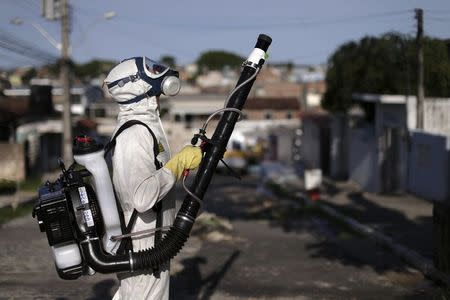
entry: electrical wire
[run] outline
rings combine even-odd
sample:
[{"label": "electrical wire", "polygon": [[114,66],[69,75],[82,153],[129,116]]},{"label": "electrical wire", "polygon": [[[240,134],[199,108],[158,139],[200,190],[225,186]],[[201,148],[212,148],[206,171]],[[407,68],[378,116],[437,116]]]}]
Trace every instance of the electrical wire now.
[{"label": "electrical wire", "polygon": [[226,111],[230,111],[235,112],[239,114],[239,118],[238,121],[240,121],[242,115],[242,111],[238,109],[234,108],[224,108],[217,110],[212,113],[207,119],[204,123],[202,129],[202,131],[205,131],[207,126],[214,116],[218,114]]},{"label": "electrical wire", "polygon": [[184,190],[186,191],[186,193],[190,195],[190,196],[196,200],[201,204],[203,204],[203,201],[188,189],[185,183],[186,179],[187,179],[187,175],[183,175],[182,185]]},{"label": "electrical wire", "polygon": [[426,17],[426,20],[429,21],[445,22],[450,22],[450,18],[436,17]]},{"label": "electrical wire", "polygon": [[241,88],[256,77],[260,70],[260,68],[258,67],[253,75],[251,76],[246,80],[236,87],[235,87],[226,100],[224,106],[225,107],[227,106],[229,101],[234,94]]},{"label": "electrical wire", "polygon": [[46,63],[50,63],[55,61],[56,59],[38,54],[36,52],[30,51],[26,48],[12,44],[11,43],[0,40],[0,48],[13,52],[13,53],[21,55],[25,57],[40,61]]},{"label": "electrical wire", "polygon": [[[238,109],[234,108],[232,108],[224,107],[215,111],[211,114],[210,115],[204,123],[200,132],[205,132],[208,125],[214,116],[218,114],[226,111],[230,111],[235,112],[239,114],[239,118],[238,121],[239,121],[242,115],[242,111]],[[227,98],[225,102],[225,106],[229,103],[228,102],[235,93],[242,88],[252,80],[256,77],[259,72],[260,68],[258,67],[255,72],[255,73],[246,80],[233,89],[229,96]],[[188,189],[185,183],[186,179],[187,179],[188,173],[184,173],[182,183],[183,188],[186,192],[188,194],[193,198],[199,202],[202,205],[203,201]]]},{"label": "electrical wire", "polygon": [[[164,28],[168,27],[180,29],[213,30],[251,30],[264,28],[268,28],[272,29],[277,28],[289,28],[303,26],[314,26],[331,25],[343,23],[351,23],[361,21],[367,22],[369,20],[390,17],[397,17],[401,15],[409,14],[415,10],[410,9],[400,10],[366,14],[362,15],[345,16],[326,19],[301,19],[297,17],[292,19],[285,19],[281,22],[272,22],[269,20],[265,20],[261,22],[256,22],[239,24],[235,24],[227,22],[224,24],[215,24],[210,22],[206,23],[202,22],[190,23],[184,23],[164,22]],[[134,23],[134,19],[122,17],[116,20],[120,22]],[[156,22],[151,26],[162,26],[160,22]]]},{"label": "electrical wire", "polygon": [[46,51],[42,50],[38,48],[34,45],[26,41],[20,39],[10,34],[3,30],[0,30],[0,48],[13,52],[32,59],[37,60],[48,63],[54,62],[58,57]]}]

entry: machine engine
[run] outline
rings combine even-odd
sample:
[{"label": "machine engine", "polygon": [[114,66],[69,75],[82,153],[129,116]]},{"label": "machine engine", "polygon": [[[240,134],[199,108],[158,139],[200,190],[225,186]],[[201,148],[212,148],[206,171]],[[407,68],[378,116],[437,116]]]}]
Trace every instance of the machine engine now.
[{"label": "machine engine", "polygon": [[[102,144],[96,144],[94,140],[88,137],[76,137],[74,141],[74,158],[76,162],[66,170],[64,163],[60,161],[62,173],[56,181],[52,182],[47,181],[38,191],[39,196],[34,208],[33,217],[37,218],[41,232],[45,232],[53,255],[59,276],[64,279],[74,279],[82,275],[95,273],[85,262],[80,247],[80,243],[88,238],[103,237],[103,247],[108,254],[114,254],[118,243],[111,241],[111,236],[122,233],[117,207],[107,166],[104,157],[104,150]],[[99,192],[103,195],[100,200],[96,196]],[[90,185],[93,180],[94,186]],[[107,223],[103,221],[108,218]]]},{"label": "machine engine", "polygon": [[78,244],[85,239],[87,235],[93,235],[102,236],[104,232],[102,217],[99,211],[99,206],[93,188],[87,181],[86,177],[90,177],[90,173],[84,169],[77,171],[70,170],[64,171],[60,178],[54,182],[48,182],[39,189],[39,197],[34,210],[34,214],[37,218],[40,230],[46,233],[49,244],[51,247],[57,270],[60,277],[64,279],[74,279],[89,272],[89,268],[84,262]]}]

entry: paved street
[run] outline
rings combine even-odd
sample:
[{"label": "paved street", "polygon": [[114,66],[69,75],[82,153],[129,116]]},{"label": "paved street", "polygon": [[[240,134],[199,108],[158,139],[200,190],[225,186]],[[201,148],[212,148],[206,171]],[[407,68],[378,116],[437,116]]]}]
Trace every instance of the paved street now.
[{"label": "paved street", "polygon": [[[233,227],[231,231],[217,231],[191,237],[179,256],[172,263],[171,299],[374,299],[441,299],[441,291],[419,273],[369,241],[342,231],[339,225],[320,218],[312,212],[302,210],[295,202],[271,196],[257,188],[257,179],[245,179],[239,183],[236,179],[217,176],[213,182],[206,197],[206,210],[230,220]],[[0,299],[106,299],[111,297],[118,285],[114,275],[98,275],[65,282],[57,277],[45,236],[39,232],[36,222],[29,216],[4,224],[0,229]]]}]

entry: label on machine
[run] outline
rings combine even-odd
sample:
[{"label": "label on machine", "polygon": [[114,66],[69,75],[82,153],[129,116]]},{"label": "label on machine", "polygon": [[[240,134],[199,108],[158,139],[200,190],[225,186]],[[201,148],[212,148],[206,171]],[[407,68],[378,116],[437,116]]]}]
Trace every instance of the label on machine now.
[{"label": "label on machine", "polygon": [[90,209],[83,211],[84,218],[86,223],[88,226],[89,227],[95,226],[94,225],[94,223],[92,213]]},{"label": "label on machine", "polygon": [[82,204],[88,204],[88,198],[86,189],[83,185],[83,187],[79,187],[78,190]]}]

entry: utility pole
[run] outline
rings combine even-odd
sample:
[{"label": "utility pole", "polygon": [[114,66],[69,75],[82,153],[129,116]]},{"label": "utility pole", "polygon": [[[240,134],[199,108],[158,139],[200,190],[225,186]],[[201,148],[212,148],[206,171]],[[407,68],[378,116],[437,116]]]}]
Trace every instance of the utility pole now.
[{"label": "utility pole", "polygon": [[415,17],[417,20],[417,35],[416,39],[417,49],[417,73],[418,71],[417,78],[417,104],[416,108],[417,118],[417,123],[416,125],[418,129],[424,129],[424,69],[423,62],[424,64],[423,53],[423,10],[418,7],[415,11]]},{"label": "utility pole", "polygon": [[72,160],[72,135],[70,90],[70,68],[69,64],[70,60],[69,53],[69,42],[70,20],[69,7],[68,0],[61,0],[61,41],[62,45],[61,52],[61,58],[60,73],[63,91],[63,128],[62,149],[63,159],[66,164],[70,164]]}]

